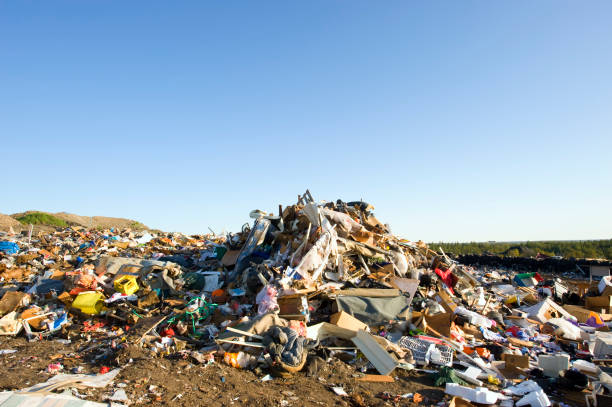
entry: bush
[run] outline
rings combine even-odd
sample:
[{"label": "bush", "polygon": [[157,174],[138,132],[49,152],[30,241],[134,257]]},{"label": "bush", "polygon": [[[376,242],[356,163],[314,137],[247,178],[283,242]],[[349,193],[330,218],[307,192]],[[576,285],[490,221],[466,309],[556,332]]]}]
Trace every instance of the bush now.
[{"label": "bush", "polygon": [[66,227],[68,226],[67,222],[63,220],[52,215],[40,212],[35,212],[23,216],[16,219],[21,223],[24,224],[47,225],[59,227]]}]

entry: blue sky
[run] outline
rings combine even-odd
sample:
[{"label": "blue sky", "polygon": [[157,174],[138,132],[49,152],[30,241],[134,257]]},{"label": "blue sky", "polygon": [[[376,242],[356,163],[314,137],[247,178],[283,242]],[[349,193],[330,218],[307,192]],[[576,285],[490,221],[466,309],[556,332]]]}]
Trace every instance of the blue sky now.
[{"label": "blue sky", "polygon": [[583,239],[612,238],[612,2],[524,1],[513,2],[467,1],[354,1],[252,2],[64,0],[44,1],[0,1],[0,154],[3,170],[0,212],[11,213],[32,209],[135,218],[150,226],[190,233],[239,229],[252,209],[272,210],[293,202],[308,187],[316,199],[365,200],[375,205],[378,219],[390,223],[395,233],[409,239],[431,241]]}]

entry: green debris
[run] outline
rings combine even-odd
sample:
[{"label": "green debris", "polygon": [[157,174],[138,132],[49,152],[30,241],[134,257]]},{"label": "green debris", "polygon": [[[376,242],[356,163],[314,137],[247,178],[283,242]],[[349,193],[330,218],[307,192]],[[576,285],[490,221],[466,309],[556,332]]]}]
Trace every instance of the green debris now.
[{"label": "green debris", "polygon": [[466,385],[467,383],[457,376],[454,369],[450,367],[444,366],[439,368],[438,372],[434,373],[432,376],[435,382],[435,386],[443,386],[447,383],[454,383],[462,385]]}]

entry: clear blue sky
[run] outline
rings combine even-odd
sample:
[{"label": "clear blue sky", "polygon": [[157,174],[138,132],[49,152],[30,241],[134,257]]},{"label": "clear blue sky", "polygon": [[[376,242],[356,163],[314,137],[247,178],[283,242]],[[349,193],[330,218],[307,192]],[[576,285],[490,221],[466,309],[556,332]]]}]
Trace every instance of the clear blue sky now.
[{"label": "clear blue sky", "polygon": [[0,212],[11,213],[32,209],[135,218],[152,227],[191,233],[239,229],[252,209],[276,210],[278,204],[290,204],[308,187],[316,199],[366,200],[376,206],[376,215],[406,239],[436,241],[612,238],[612,1],[301,1],[195,1],[25,0],[0,2],[0,158],[2,165]]}]

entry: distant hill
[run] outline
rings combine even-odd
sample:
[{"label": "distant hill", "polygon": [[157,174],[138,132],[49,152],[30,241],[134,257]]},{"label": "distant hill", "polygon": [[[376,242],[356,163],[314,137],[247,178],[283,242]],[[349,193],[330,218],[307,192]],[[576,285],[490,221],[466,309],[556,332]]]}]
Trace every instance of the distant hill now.
[{"label": "distant hill", "polygon": [[16,219],[8,215],[2,214],[0,214],[0,230],[7,230],[11,227],[15,228],[19,228],[21,227],[21,223],[16,220]]},{"label": "distant hill", "polygon": [[36,229],[41,230],[53,229],[57,227],[80,226],[86,228],[92,228],[105,229],[114,227],[119,228],[130,228],[139,230],[148,229],[148,227],[137,221],[131,219],[99,216],[82,216],[65,212],[53,213],[32,210],[24,212],[10,215],[0,215],[0,230],[8,230],[11,226],[16,232],[28,228],[30,224],[34,224]]}]

